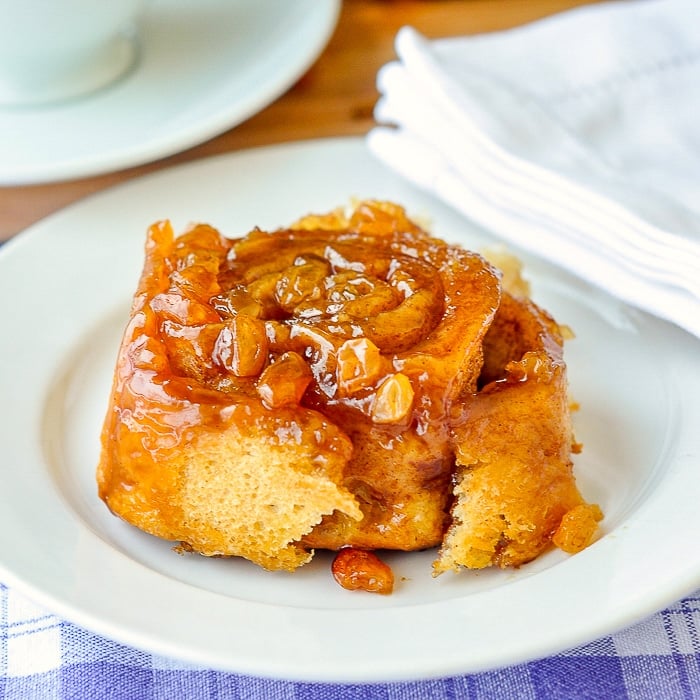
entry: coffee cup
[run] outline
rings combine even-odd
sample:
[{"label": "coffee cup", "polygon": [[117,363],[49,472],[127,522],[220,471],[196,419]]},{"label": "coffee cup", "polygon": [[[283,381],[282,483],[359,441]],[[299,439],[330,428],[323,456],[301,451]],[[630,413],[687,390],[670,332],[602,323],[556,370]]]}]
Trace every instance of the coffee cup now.
[{"label": "coffee cup", "polygon": [[105,87],[126,74],[138,61],[137,22],[144,0],[111,0],[105,3],[94,0],[0,0],[0,106],[37,105],[78,98]]}]

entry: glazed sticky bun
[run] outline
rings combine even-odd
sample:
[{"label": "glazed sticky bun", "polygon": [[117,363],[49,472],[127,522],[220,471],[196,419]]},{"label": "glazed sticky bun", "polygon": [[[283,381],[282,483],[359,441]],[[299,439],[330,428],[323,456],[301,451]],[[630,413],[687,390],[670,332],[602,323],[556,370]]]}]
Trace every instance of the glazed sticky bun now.
[{"label": "glazed sticky bun", "polygon": [[434,570],[520,565],[534,558],[553,543],[572,553],[590,544],[602,513],[582,499],[572,474],[572,433],[561,327],[517,289],[505,289],[501,272],[479,255],[429,235],[393,203],[365,201],[350,209],[306,217],[286,229],[253,232],[231,240],[210,226],[197,224],[176,238],[168,222],[156,223],[148,231],[145,263],[120,350],[104,428],[98,473],[99,495],[116,515],[145,531],[205,555],[242,556],[268,569],[292,570],[309,561],[315,549],[338,550],[337,577],[349,582],[356,568],[377,566],[374,550],[417,550],[438,547]]}]

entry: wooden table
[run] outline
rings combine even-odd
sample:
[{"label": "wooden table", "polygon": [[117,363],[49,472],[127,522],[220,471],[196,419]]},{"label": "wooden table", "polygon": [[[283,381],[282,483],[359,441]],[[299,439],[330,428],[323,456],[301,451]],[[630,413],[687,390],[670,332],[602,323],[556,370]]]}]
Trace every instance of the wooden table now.
[{"label": "wooden table", "polygon": [[378,95],[375,86],[376,70],[394,56],[393,41],[399,27],[409,23],[430,38],[487,32],[511,27],[580,5],[589,4],[592,0],[344,0],[338,26],[325,50],[306,75],[278,100],[244,123],[199,146],[156,162],[113,173],[77,180],[40,185],[0,188],[0,240],[5,240],[52,212],[86,195],[149,172],[202,157],[259,145],[320,137],[364,134],[373,126],[372,110]]}]

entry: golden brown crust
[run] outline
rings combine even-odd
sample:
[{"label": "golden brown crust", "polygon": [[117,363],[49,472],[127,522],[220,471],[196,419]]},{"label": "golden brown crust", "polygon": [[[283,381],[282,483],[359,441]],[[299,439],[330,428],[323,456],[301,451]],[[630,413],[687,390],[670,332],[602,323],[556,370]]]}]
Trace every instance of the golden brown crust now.
[{"label": "golden brown crust", "polygon": [[549,546],[553,535],[565,514],[584,503],[575,483],[570,455],[573,438],[568,404],[566,371],[561,336],[554,320],[530,301],[504,293],[502,303],[484,342],[485,360],[480,391],[465,401],[453,424],[456,445],[455,500],[452,510],[452,521],[434,566],[435,573],[462,567],[472,568],[518,566],[532,560]]}]

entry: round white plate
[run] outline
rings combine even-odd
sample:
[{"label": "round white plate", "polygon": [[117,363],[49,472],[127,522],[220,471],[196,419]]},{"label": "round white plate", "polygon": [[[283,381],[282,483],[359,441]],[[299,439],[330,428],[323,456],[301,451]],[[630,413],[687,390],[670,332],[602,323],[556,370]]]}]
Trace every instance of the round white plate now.
[{"label": "round white plate", "polygon": [[96,495],[94,472],[117,346],[140,270],[145,227],[154,220],[170,216],[178,229],[193,221],[207,221],[233,237],[255,226],[279,227],[305,213],[326,211],[355,197],[389,198],[405,204],[412,215],[431,219],[434,233],[476,249],[492,241],[454,212],[398,179],[370,156],[361,140],[347,139],[303,143],[239,153],[198,162],[140,179],[90,198],[43,221],[0,249],[1,387],[0,458],[0,577],[58,614],[122,642],[210,667],[275,677],[343,681],[403,679],[447,675],[502,666],[550,654],[626,626],[700,586],[700,520],[697,516],[700,471],[699,342],[676,328],[634,310],[543,263],[524,257],[537,299],[578,334],[567,346],[572,392],[582,409],[576,415],[577,437],[585,446],[575,466],[582,492],[604,509],[603,537],[573,558],[554,551],[515,571],[489,571],[430,577],[431,552],[393,555],[390,559],[399,585],[391,597],[345,591],[333,582],[325,555],[293,574],[266,572],[244,561],[175,555],[170,544],[149,537],[111,516]]},{"label": "round white plate", "polygon": [[140,26],[140,58],[132,73],[104,89],[83,98],[43,107],[0,108],[0,185],[18,185],[83,177],[125,168],[158,159],[201,143],[244,121],[278,97],[298,79],[322,51],[337,22],[340,0],[196,0],[150,0]]}]

